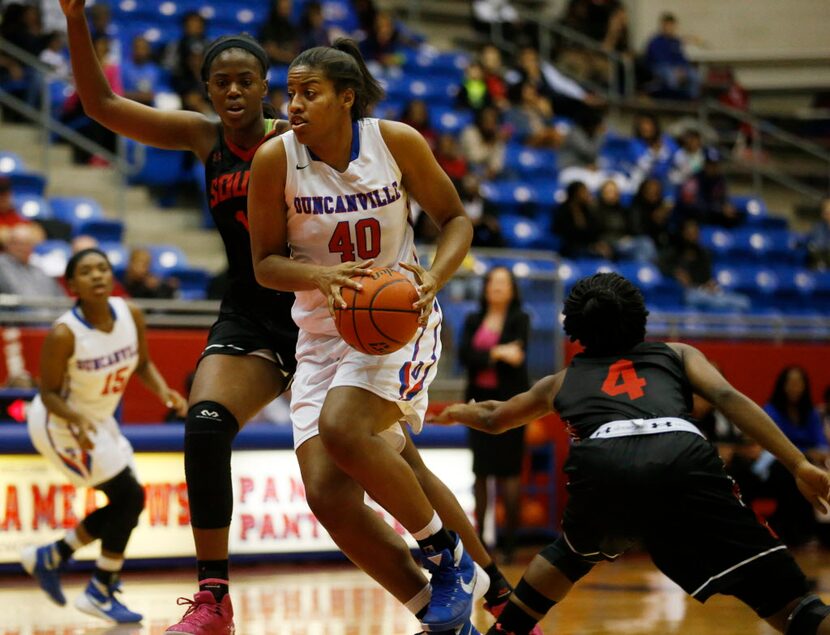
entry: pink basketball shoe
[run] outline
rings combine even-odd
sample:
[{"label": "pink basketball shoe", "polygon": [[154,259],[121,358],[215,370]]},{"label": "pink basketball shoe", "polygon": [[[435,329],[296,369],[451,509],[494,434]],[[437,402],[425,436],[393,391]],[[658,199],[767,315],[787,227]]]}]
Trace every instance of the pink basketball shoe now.
[{"label": "pink basketball shoe", "polygon": [[210,591],[200,591],[194,595],[193,601],[186,598],[179,598],[176,602],[180,605],[188,605],[186,612],[179,623],[170,627],[165,631],[165,635],[234,635],[233,610],[230,595],[226,595],[219,603]]}]

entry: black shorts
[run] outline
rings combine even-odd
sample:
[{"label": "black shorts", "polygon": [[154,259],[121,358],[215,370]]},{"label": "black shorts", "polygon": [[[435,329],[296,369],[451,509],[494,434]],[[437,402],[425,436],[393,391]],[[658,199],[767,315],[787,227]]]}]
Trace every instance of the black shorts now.
[{"label": "black shorts", "polygon": [[564,469],[569,478],[569,498],[563,520],[563,535],[572,550],[591,560],[612,559],[634,544],[640,544],[648,551],[657,567],[701,603],[716,593],[737,596],[765,618],[808,591],[806,578],[785,546],[741,501],[734,482],[726,473],[714,446],[698,435],[688,432],[672,432],[662,434],[585,440],[574,445]]},{"label": "black shorts", "polygon": [[291,376],[296,371],[296,360],[295,355],[298,333],[297,327],[291,321],[288,325],[284,316],[279,316],[275,319],[242,309],[228,310],[223,307],[218,319],[212,326],[209,333],[207,344],[199,359],[215,354],[234,355],[245,355],[260,351],[268,351],[273,355],[282,370]]},{"label": "black shorts", "polygon": [[472,429],[468,431],[468,443],[473,455],[473,472],[476,476],[483,477],[489,476],[504,477],[520,476],[524,454],[524,427],[512,429],[500,434],[493,435]]}]

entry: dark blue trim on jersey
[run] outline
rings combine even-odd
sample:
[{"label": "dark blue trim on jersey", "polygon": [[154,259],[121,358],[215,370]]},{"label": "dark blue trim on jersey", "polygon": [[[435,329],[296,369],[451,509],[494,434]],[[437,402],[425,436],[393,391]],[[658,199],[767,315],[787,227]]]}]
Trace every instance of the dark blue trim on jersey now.
[{"label": "dark blue trim on jersey", "polygon": [[[90,323],[84,318],[80,310],[80,300],[78,300],[71,310],[73,315],[84,325],[91,330],[99,330]],[[109,299],[108,300],[108,304],[112,318],[113,318],[114,322],[117,321],[117,314]]]},{"label": "dark blue trim on jersey", "polygon": [[[360,144],[359,123],[356,121],[352,123],[352,138],[350,154],[350,162],[356,160],[360,154]],[[322,161],[310,148],[306,147],[311,159],[317,161]]]},{"label": "dark blue trim on jersey", "polygon": [[[121,430],[137,452],[183,452],[184,423],[171,423],[169,424],[130,424],[120,426]],[[232,447],[236,450],[293,449],[293,435],[291,426],[262,423],[251,423],[244,427],[237,436]],[[436,426],[426,425],[420,435],[413,435],[413,439],[419,448],[467,448],[467,432],[464,426]],[[0,454],[36,454],[25,424],[0,422]]]}]

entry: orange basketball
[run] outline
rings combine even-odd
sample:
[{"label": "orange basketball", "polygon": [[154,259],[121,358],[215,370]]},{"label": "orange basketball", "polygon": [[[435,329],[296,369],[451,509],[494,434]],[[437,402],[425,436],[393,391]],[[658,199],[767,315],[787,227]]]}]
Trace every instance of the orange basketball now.
[{"label": "orange basketball", "polygon": [[389,268],[375,269],[371,274],[353,277],[364,286],[360,291],[352,288],[342,288],[342,296],[346,304],[346,308],[335,307],[335,319],[336,327],[342,338],[351,346],[357,350],[370,355],[385,355],[400,349],[410,341],[417,331],[420,312],[412,307],[419,297],[413,284],[404,274]]}]

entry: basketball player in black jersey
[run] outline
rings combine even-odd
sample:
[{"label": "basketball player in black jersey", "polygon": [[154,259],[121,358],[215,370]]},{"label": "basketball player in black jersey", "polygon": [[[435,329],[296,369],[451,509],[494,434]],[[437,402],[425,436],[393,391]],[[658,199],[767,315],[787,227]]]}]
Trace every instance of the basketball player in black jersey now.
[{"label": "basketball player in black jersey", "polygon": [[[166,631],[169,635],[226,635],[233,628],[232,607],[228,590],[228,532],[232,514],[231,443],[238,432],[253,416],[286,389],[295,367],[297,328],[290,316],[294,295],[260,287],[254,278],[247,214],[247,193],[249,172],[254,153],[264,141],[289,129],[288,123],[265,116],[263,101],[267,94],[267,56],[261,46],[248,35],[222,36],[205,49],[202,73],[207,93],[221,122],[217,122],[197,112],[159,110],[116,95],[109,87],[94,53],[84,12],[85,0],[59,0],[67,22],[68,40],[76,86],[86,114],[114,132],[157,148],[191,151],[205,164],[208,196],[212,215],[224,243],[229,265],[230,288],[222,302],[219,318],[212,327],[193,380],[185,429],[185,464],[190,510],[198,565],[199,589],[181,622]],[[459,532],[469,554],[491,575],[491,588],[485,597],[490,606],[501,607],[511,590],[480,541],[452,492],[425,466],[410,438],[401,456],[412,466],[433,506],[447,526]],[[394,575],[394,557],[384,557],[384,549],[395,540],[381,540],[391,529],[375,515],[370,527],[380,538],[373,541],[373,558],[359,565],[377,580]],[[342,268],[346,274],[361,265],[345,263]],[[366,543],[367,534],[350,537],[357,543]],[[347,545],[340,548],[355,560]]]},{"label": "basketball player in black jersey", "polygon": [[597,562],[615,559],[634,543],[644,546],[660,570],[701,603],[716,593],[736,596],[780,632],[790,635],[830,634],[830,608],[808,590],[806,578],[785,546],[741,503],[716,451],[691,421],[692,393],[699,393],[791,470],[803,495],[820,511],[830,493],[830,476],[810,463],[757,405],[731,386],[697,349],[685,344],[645,343],[647,311],[640,291],[618,274],[598,274],[578,281],[564,303],[564,331],[586,349],[565,369],[540,381],[528,391],[505,402],[486,402],[451,406],[438,416],[436,423],[458,422],[492,434],[521,426],[555,409],[576,438],[565,467],[570,497],[565,509],[561,537],[534,558],[500,617],[487,634],[525,635]]}]

